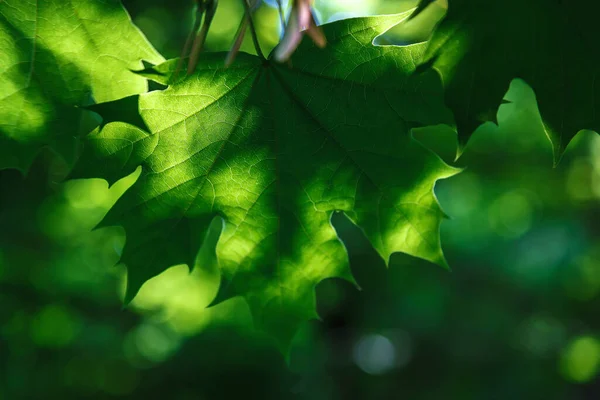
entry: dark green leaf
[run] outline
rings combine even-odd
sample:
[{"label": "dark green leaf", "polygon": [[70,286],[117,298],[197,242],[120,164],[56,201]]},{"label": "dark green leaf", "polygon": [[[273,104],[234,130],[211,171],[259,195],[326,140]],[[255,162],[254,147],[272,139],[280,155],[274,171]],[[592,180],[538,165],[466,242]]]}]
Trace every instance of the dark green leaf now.
[{"label": "dark green leaf", "polygon": [[600,120],[596,110],[600,105],[600,86],[596,79],[600,70],[597,43],[600,38],[597,28],[597,17],[592,2],[581,0],[508,0],[502,1],[450,0],[448,14],[431,39],[424,61],[440,72],[447,91],[447,103],[454,113],[463,145],[478,125],[486,121],[495,121],[495,116],[512,79],[521,78],[535,89],[541,114],[554,149],[555,163],[559,160],[570,139],[582,129],[600,130]]}]

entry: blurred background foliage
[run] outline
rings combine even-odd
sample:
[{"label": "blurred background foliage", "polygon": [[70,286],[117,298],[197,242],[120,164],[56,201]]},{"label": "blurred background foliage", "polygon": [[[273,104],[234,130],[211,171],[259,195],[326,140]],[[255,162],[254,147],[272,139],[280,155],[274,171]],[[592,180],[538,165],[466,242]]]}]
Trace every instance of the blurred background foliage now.
[{"label": "blurred background foliage", "polygon": [[[321,282],[316,293],[321,321],[308,322],[298,334],[287,360],[268,337],[254,330],[248,307],[242,299],[233,299],[206,309],[218,289],[218,272],[215,266],[200,266],[189,273],[186,266],[174,266],[147,283],[129,307],[121,305],[126,277],[125,266],[116,265],[126,237],[118,226],[92,230],[117,198],[135,181],[135,173],[109,188],[104,180],[62,181],[69,168],[51,154],[42,154],[26,178],[13,171],[0,171],[0,399],[77,398],[137,398],[212,399],[241,397],[261,399],[446,399],[598,399],[600,390],[600,136],[584,131],[573,140],[560,164],[552,169],[552,153],[537,111],[534,94],[526,84],[518,80],[513,83],[498,114],[499,127],[489,123],[479,128],[456,165],[468,167],[461,175],[437,183],[436,194],[450,219],[442,224],[442,243],[453,273],[405,255],[394,255],[388,270],[361,233],[341,214],[332,220],[347,248],[361,291],[346,282],[334,279]],[[178,56],[192,22],[191,0],[125,0],[135,22],[167,58]],[[317,18],[322,22],[358,15],[398,12],[414,7],[415,1],[371,0],[316,0]],[[238,0],[221,0],[206,47],[212,51],[228,50],[244,8]],[[433,9],[420,20],[392,30],[382,41],[393,44],[425,39],[444,9]],[[449,128],[437,127],[419,129],[414,136],[453,164],[457,140]],[[272,49],[281,34],[275,0],[268,0],[255,16],[264,49]],[[253,52],[250,41],[242,49]]]}]

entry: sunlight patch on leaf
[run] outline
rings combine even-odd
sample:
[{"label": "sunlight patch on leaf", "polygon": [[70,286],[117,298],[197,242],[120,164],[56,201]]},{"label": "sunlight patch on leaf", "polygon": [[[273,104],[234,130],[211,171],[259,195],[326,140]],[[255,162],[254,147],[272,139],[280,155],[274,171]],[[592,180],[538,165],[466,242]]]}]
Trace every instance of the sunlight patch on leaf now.
[{"label": "sunlight patch on leaf", "polygon": [[146,91],[148,86],[145,80],[132,74],[131,70],[140,69],[143,60],[158,64],[164,61],[134,25],[118,0],[89,1],[83,0],[62,1],[58,0],[5,0],[0,3],[0,169],[15,168],[25,172],[42,147],[48,146],[69,161],[74,157],[75,137],[90,132],[90,125],[80,107],[94,101],[103,102]]},{"label": "sunlight patch on leaf", "polygon": [[[210,223],[216,215],[224,219],[224,228],[213,248],[222,279],[214,304],[235,296],[245,297],[257,325],[275,335],[281,348],[286,349],[300,323],[316,316],[314,285],[327,277],[341,277],[352,281],[346,252],[330,222],[332,213],[343,210],[364,232],[387,263],[391,254],[400,251],[446,266],[439,240],[439,226],[444,217],[432,190],[436,181],[458,173],[412,138],[411,128],[452,122],[452,116],[442,103],[441,86],[436,73],[412,74],[426,46],[422,44],[403,47],[373,45],[373,39],[410,15],[406,14],[352,19],[322,26],[329,42],[324,50],[305,40],[295,53],[292,67],[241,53],[232,68],[223,68],[223,54],[205,54],[193,75],[170,82],[176,59],[141,73],[170,85],[167,89],[138,96],[138,111],[149,132],[124,122],[110,122],[90,135],[74,177],[95,176],[113,180],[142,164],[141,176],[110,212],[102,225],[123,225],[128,236],[122,260],[128,267],[127,301],[133,298],[144,282],[175,264],[193,265]],[[102,115],[108,121],[119,121],[109,112]]]}]

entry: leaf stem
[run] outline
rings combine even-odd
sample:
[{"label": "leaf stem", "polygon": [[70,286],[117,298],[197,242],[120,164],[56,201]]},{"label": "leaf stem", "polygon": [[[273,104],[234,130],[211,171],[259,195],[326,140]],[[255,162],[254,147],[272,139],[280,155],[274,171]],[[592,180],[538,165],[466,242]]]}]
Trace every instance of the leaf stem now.
[{"label": "leaf stem", "polygon": [[281,1],[282,0],[276,0],[277,2],[279,15],[281,23],[282,28],[282,32],[284,32],[286,28],[286,24],[283,7]]},{"label": "leaf stem", "polygon": [[248,20],[251,33],[254,46],[258,56],[265,61],[266,59],[261,49],[257,34],[249,5],[247,0],[242,0]]},{"label": "leaf stem", "polygon": [[196,2],[194,16],[194,20],[192,29],[189,34],[187,38],[182,52],[175,71],[174,75],[174,79],[176,80],[183,66],[184,59],[189,57],[190,52],[194,38],[198,31],[202,20],[203,10],[198,2]]}]

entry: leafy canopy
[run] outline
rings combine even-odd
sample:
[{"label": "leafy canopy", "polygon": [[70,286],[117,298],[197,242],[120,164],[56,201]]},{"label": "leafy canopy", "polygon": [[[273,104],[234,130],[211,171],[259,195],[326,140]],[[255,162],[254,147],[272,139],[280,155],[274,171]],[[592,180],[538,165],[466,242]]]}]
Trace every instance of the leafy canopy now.
[{"label": "leafy canopy", "polygon": [[411,137],[411,127],[451,122],[452,117],[442,103],[441,84],[436,73],[413,74],[425,48],[424,43],[405,47],[372,45],[374,38],[406,18],[407,14],[345,20],[323,26],[329,44],[323,51],[305,40],[287,65],[241,53],[232,68],[223,68],[224,54],[203,54],[195,74],[182,79],[171,78],[177,59],[143,72],[145,76],[170,84],[167,89],[97,106],[106,123],[88,136],[74,177],[102,177],[112,182],[142,166],[139,179],[108,214],[103,225],[123,225],[128,239],[121,259],[128,267],[128,299],[132,299],[143,282],[174,264],[193,264],[214,217],[221,217],[225,224],[214,223],[212,228],[223,229],[214,252],[221,267],[222,281],[217,301],[239,295],[246,297],[258,325],[274,334],[285,349],[300,322],[315,316],[314,285],[329,276],[351,279],[346,252],[330,222],[332,212],[343,211],[361,228],[384,259],[401,251],[445,266],[439,240],[439,225],[444,216],[432,191],[436,181],[457,173]]},{"label": "leafy canopy", "polygon": [[[440,72],[445,86],[447,103],[454,113],[462,142],[483,122],[495,120],[496,111],[513,78],[521,78],[534,88],[548,135],[553,145],[556,163],[571,139],[579,130],[588,129],[600,132],[600,119],[596,111],[600,105],[600,84],[596,81],[600,70],[597,43],[600,38],[597,27],[596,7],[588,0],[514,0],[492,1],[470,0],[449,0],[448,14],[430,40],[424,62]],[[432,0],[422,0],[421,9]]]},{"label": "leafy canopy", "polygon": [[73,157],[74,137],[81,133],[86,134],[84,114],[77,106],[107,101],[147,91],[147,82],[141,77],[137,77],[129,70],[141,68],[143,59],[157,64],[163,60],[134,25],[118,0],[5,0],[0,2],[0,169],[15,168],[26,171],[42,147],[49,146],[65,157]]}]

